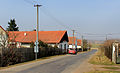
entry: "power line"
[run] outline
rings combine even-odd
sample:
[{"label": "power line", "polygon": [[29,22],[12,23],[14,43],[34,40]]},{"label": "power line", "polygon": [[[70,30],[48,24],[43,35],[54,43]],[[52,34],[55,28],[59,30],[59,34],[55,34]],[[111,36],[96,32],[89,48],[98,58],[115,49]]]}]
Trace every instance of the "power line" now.
[{"label": "power line", "polygon": [[41,13],[42,12],[49,17],[58,23],[60,23],[58,24],[66,28],[67,29],[71,30],[72,32],[72,29],[68,26],[66,25],[61,21],[54,16],[48,9],[44,8],[45,9],[41,9]]},{"label": "power line", "polygon": [[[44,9],[41,9],[41,13],[42,12],[49,17],[58,23],[59,23],[59,25],[63,26],[63,27],[72,31],[74,29],[72,29],[68,26],[66,25],[61,21],[54,16],[53,15],[49,10],[44,7]],[[82,33],[82,34],[76,31],[76,33],[80,34],[81,35],[88,35],[86,36],[91,35],[89,37],[105,37],[107,35],[110,35],[108,34],[102,34],[88,33]],[[36,3],[37,3],[39,2],[27,0],[23,0],[26,2],[33,5]],[[120,33],[111,33],[111,35],[120,35]],[[104,36],[102,36],[102,35],[106,35]],[[100,36],[98,36],[98,35],[99,35]]]},{"label": "power line", "polygon": [[[41,9],[41,13],[42,12],[49,17],[58,23],[59,23],[59,25],[63,26],[63,27],[72,31],[74,29],[72,29],[68,26],[66,25],[61,21],[54,16],[49,10],[44,7],[44,9]],[[38,2],[34,1],[33,2],[28,0],[23,0],[26,2],[33,5],[35,5],[33,4]]]},{"label": "power line", "polygon": [[25,2],[30,4],[34,5],[34,2],[33,2],[29,0],[24,0]]},{"label": "power line", "polygon": [[105,36],[85,36],[84,34],[84,37],[107,37]]}]

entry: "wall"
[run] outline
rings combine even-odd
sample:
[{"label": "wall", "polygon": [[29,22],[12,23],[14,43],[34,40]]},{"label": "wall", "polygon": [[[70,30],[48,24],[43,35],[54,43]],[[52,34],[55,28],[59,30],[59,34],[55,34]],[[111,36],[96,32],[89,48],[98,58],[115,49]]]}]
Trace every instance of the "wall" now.
[{"label": "wall", "polygon": [[78,49],[82,47],[78,45],[77,47]]},{"label": "wall", "polygon": [[[7,40],[7,35],[5,31],[1,28],[0,29],[0,46],[2,49],[2,46],[7,46],[6,43],[7,45],[7,41],[6,38]],[[6,44],[4,44],[5,41]]]},{"label": "wall", "polygon": [[73,48],[75,49],[75,45],[72,47],[72,45],[69,45],[69,48]]},{"label": "wall", "polygon": [[66,41],[61,42],[63,43],[59,43],[59,48],[63,49],[64,51],[62,52],[66,53],[68,48],[68,42]]}]

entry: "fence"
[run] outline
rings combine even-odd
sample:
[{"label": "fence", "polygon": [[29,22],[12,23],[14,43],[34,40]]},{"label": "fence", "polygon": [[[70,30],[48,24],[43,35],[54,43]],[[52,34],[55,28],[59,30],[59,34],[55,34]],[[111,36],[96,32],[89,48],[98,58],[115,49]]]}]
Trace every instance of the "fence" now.
[{"label": "fence", "polygon": [[116,63],[120,63],[120,46],[119,42],[117,42],[114,40],[109,40],[105,42],[103,47],[104,51],[103,49],[105,56],[107,56],[112,62]]},{"label": "fence", "polygon": [[107,56],[112,62],[112,48],[114,40],[108,40],[106,41],[105,42],[102,48],[103,53],[104,51],[105,56]]},{"label": "fence", "polygon": [[[18,54],[19,52],[19,57],[21,54],[21,58],[22,57],[20,62],[23,62],[33,60],[35,59],[35,55],[34,50],[33,48],[15,48],[11,50],[14,50],[13,53],[14,51]],[[63,50],[59,48],[52,48],[54,47],[50,48],[52,47],[48,48],[42,47],[40,48],[39,49],[38,58],[49,56],[58,55],[63,54]],[[7,50],[9,52],[10,50],[11,49],[2,49],[2,51],[0,55],[0,65],[3,66],[2,63],[3,65],[3,59],[2,59],[4,55],[4,54]],[[1,55],[2,53],[2,57],[1,59]],[[5,54],[8,56],[10,55]],[[9,58],[11,57],[6,57]],[[4,62],[4,64],[5,64],[5,63]],[[9,53],[8,53],[8,54],[9,54]]]}]

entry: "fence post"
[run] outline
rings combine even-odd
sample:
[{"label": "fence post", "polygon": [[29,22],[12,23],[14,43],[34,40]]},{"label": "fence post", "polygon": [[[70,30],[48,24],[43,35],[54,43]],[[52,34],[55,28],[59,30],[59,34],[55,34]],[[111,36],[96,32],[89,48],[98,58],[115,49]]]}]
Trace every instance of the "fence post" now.
[{"label": "fence post", "polygon": [[118,46],[118,42],[114,42],[112,48],[112,62],[117,63],[118,51],[119,50]]}]

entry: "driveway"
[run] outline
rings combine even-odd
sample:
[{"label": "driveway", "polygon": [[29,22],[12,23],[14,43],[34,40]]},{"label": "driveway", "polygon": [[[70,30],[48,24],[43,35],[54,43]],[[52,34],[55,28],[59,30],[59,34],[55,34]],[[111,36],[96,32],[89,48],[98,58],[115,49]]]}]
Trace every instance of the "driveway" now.
[{"label": "driveway", "polygon": [[98,50],[93,50],[85,53],[81,53],[76,55],[70,55],[60,56],[49,59],[44,60],[37,62],[29,64],[27,64],[23,65],[10,68],[2,70],[0,70],[0,73],[70,73],[74,72],[74,70],[78,67],[85,61],[89,59],[89,57],[90,57]]}]

